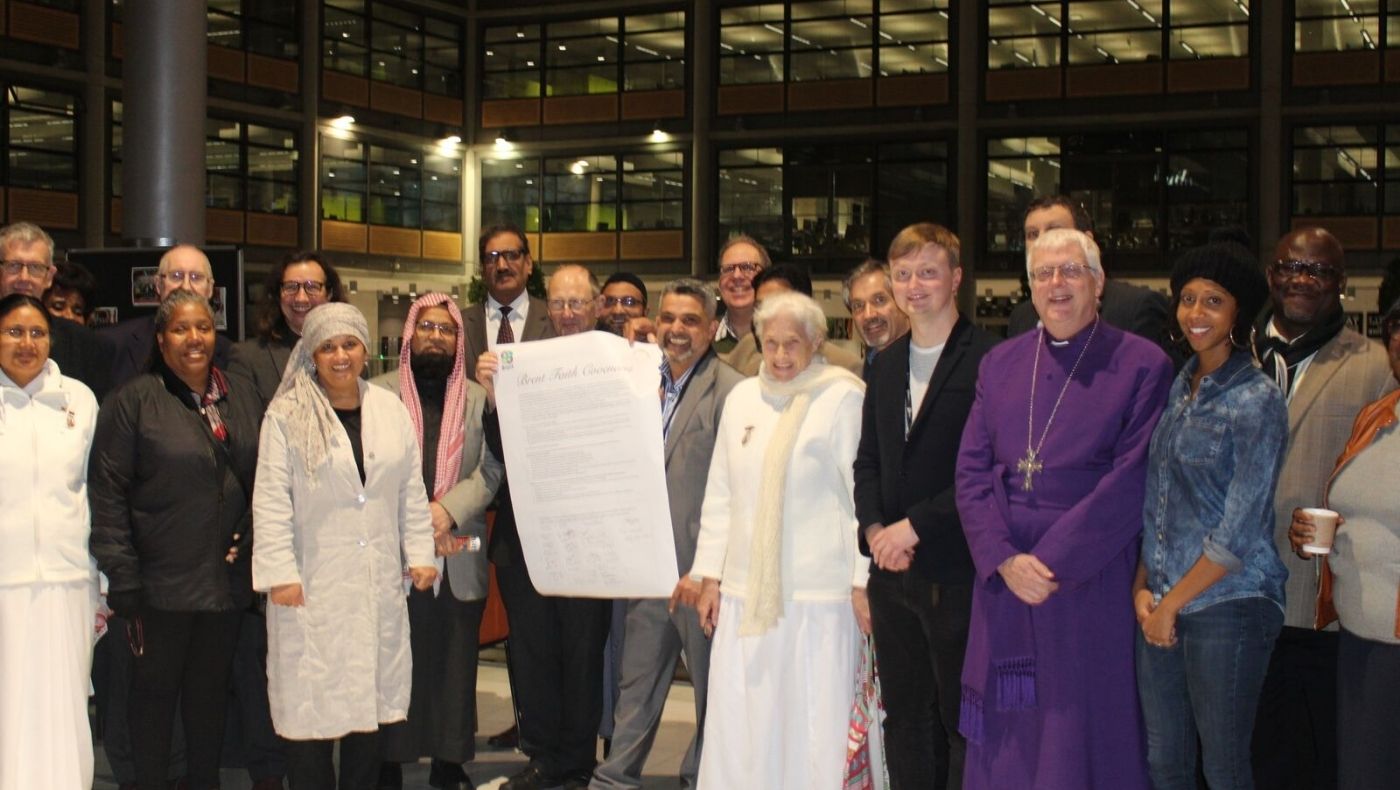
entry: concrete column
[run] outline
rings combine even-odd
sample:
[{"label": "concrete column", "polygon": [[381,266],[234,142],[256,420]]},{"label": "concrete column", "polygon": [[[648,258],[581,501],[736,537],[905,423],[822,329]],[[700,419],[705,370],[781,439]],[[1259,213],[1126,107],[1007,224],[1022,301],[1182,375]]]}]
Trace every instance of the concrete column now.
[{"label": "concrete column", "polygon": [[205,3],[127,0],[124,13],[123,162],[123,236],[139,244],[162,246],[178,242],[203,244],[205,240],[205,125],[207,101],[207,27]]},{"label": "concrete column", "polygon": [[299,194],[299,244],[303,250],[318,249],[320,209],[319,178],[319,130],[318,126],[321,73],[321,35],[320,0],[301,0],[300,58],[301,120],[299,132],[299,163],[298,172]]},{"label": "concrete column", "polygon": [[985,217],[981,211],[985,189],[984,153],[978,131],[978,106],[981,76],[984,72],[979,27],[980,4],[971,0],[959,0],[955,6],[953,40],[956,51],[954,77],[956,81],[956,138],[949,152],[956,162],[954,188],[958,234],[962,251],[963,281],[958,297],[958,308],[964,315],[975,316],[977,255],[985,229]]},{"label": "concrete column", "polygon": [[718,80],[714,56],[718,49],[716,9],[713,0],[695,0],[689,10],[689,26],[694,32],[690,78],[692,137],[690,155],[690,272],[699,275],[717,271],[714,259],[717,218],[714,208],[717,171],[715,165],[715,148],[710,137],[711,120],[714,109],[714,85]]},{"label": "concrete column", "polygon": [[1285,49],[1293,40],[1287,14],[1283,13],[1282,3],[1258,3],[1251,6],[1260,32],[1258,38],[1259,46],[1255,61],[1259,82],[1259,115],[1255,167],[1258,175],[1256,203],[1258,210],[1258,236],[1255,241],[1261,251],[1270,251],[1286,227],[1289,203],[1284,176],[1292,164],[1286,160],[1288,149],[1284,135],[1283,114]]}]

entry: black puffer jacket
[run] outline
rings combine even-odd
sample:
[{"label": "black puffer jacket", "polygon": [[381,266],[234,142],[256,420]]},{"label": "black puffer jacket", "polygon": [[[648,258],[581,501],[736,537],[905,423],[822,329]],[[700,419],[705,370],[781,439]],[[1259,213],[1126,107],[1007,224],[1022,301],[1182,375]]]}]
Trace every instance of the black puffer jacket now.
[{"label": "black puffer jacket", "polygon": [[[221,446],[187,394],[189,390],[170,373],[143,373],[114,392],[100,410],[89,465],[89,491],[92,513],[91,550],[114,593],[140,592],[143,605],[166,611],[218,611],[247,606],[251,599],[251,502],[262,404],[250,384],[239,377],[226,377],[231,390],[219,406],[230,440]],[[238,560],[230,565],[223,560],[238,533]]]}]

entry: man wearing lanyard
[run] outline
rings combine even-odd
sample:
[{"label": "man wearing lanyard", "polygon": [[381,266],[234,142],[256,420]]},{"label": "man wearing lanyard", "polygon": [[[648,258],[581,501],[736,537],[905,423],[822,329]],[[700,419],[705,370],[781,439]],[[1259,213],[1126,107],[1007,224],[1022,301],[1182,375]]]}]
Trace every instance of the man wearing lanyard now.
[{"label": "man wearing lanyard", "polygon": [[594,772],[590,788],[641,788],[642,770],[656,733],[677,659],[683,654],[694,689],[697,731],[681,765],[681,787],[694,788],[699,763],[707,687],[709,647],[695,610],[701,584],[680,573],[691,566],[700,525],[700,515],[713,445],[725,397],[743,376],[720,360],[711,347],[717,329],[715,296],[710,286],[693,279],[679,279],[665,286],[655,324],[642,317],[628,324],[628,337],[658,342],[663,352],[660,394],[663,422],[665,468],[677,557],[678,583],[669,602],[658,599],[627,600],[620,697],[616,709],[611,753]]}]

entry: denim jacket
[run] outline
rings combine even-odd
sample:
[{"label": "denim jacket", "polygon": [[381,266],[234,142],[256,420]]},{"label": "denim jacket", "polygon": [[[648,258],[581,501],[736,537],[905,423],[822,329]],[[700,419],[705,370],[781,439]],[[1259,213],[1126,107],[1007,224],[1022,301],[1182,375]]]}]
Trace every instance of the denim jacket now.
[{"label": "denim jacket", "polygon": [[1147,587],[1159,601],[1203,555],[1230,572],[1180,610],[1185,615],[1223,601],[1262,596],[1282,607],[1287,572],[1274,547],[1273,499],[1288,440],[1287,408],[1280,389],[1254,366],[1249,352],[1236,351],[1220,368],[1202,379],[1195,399],[1190,398],[1190,383],[1200,359],[1190,359],[1173,384],[1166,409],[1151,439],[1144,514],[1144,535],[1141,558],[1147,570]]}]

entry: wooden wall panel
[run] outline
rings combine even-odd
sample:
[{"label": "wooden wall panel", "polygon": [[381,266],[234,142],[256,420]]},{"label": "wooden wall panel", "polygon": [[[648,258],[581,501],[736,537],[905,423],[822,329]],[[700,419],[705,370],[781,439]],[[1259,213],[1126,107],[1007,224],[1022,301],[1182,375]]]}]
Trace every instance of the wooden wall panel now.
[{"label": "wooden wall panel", "polygon": [[245,63],[243,51],[211,44],[207,46],[207,68],[209,77],[227,81],[241,83],[245,81]]},{"label": "wooden wall panel", "polygon": [[1340,52],[1294,53],[1292,61],[1292,81],[1295,86],[1349,85],[1370,84],[1378,82],[1380,77],[1380,55],[1373,51],[1348,51]]},{"label": "wooden wall panel", "polygon": [[1248,90],[1251,82],[1250,63],[1249,58],[1218,58],[1214,59],[1172,61],[1167,67],[1167,91],[1172,93]]},{"label": "wooden wall panel", "polygon": [[79,207],[78,195],[75,193],[17,188],[8,189],[7,206],[9,222],[27,220],[48,229],[59,229],[74,230],[78,229]]},{"label": "wooden wall panel", "polygon": [[544,124],[574,124],[607,122],[616,121],[619,116],[619,103],[617,94],[602,94],[598,95],[553,97],[543,99],[542,119]]},{"label": "wooden wall panel", "polygon": [[785,94],[783,82],[770,84],[718,86],[717,91],[717,112],[721,115],[772,113],[779,113],[785,110],[784,98]]},{"label": "wooden wall panel", "polygon": [[270,214],[257,212],[247,212],[245,218],[247,243],[257,245],[294,248],[299,246],[299,222],[295,215]]},{"label": "wooden wall panel", "polygon": [[322,78],[322,86],[323,98],[329,101],[339,102],[367,108],[370,102],[369,91],[369,81],[364,78],[332,71],[324,71]]},{"label": "wooden wall panel", "polygon": [[1114,65],[1070,67],[1066,73],[1066,96],[1071,98],[1137,95],[1149,95],[1163,92],[1163,69],[1161,63],[1135,63]]},{"label": "wooden wall panel", "polygon": [[654,230],[652,231],[628,231],[620,234],[620,259],[625,260],[673,260],[685,258],[684,239],[684,232],[680,230]]},{"label": "wooden wall panel", "polygon": [[379,255],[418,258],[422,255],[421,241],[421,232],[417,230],[375,225],[370,225],[368,236],[368,250],[370,254]]},{"label": "wooden wall panel", "polygon": [[1343,245],[1347,249],[1377,249],[1379,240],[1378,223],[1376,217],[1340,216],[1308,216],[1292,218],[1291,229],[1314,227],[1322,227],[1332,233]]},{"label": "wooden wall panel", "polygon": [[454,127],[460,127],[464,120],[464,105],[462,100],[429,93],[423,93],[422,117],[426,120],[444,124]]},{"label": "wooden wall panel", "polygon": [[124,58],[124,32],[122,23],[113,22],[110,27],[111,38],[110,47],[111,54],[115,59],[120,60]]},{"label": "wooden wall panel", "polygon": [[8,35],[16,39],[77,50],[80,45],[80,21],[77,14],[23,2],[9,2]]},{"label": "wooden wall panel", "polygon": [[1392,48],[1387,51],[1385,55],[1384,76],[1386,82],[1400,82],[1400,49]]},{"label": "wooden wall panel", "polygon": [[265,56],[253,53],[247,53],[246,76],[248,84],[291,93],[299,93],[299,65],[294,61]]},{"label": "wooden wall panel", "polygon": [[374,80],[370,82],[370,105],[372,109],[415,118],[421,118],[423,113],[423,95],[420,91]]},{"label": "wooden wall panel", "polygon": [[584,261],[609,261],[617,259],[617,234],[610,232],[568,232],[566,233],[544,233],[541,240],[540,259],[552,263],[568,263]]},{"label": "wooden wall panel", "polygon": [[1387,250],[1400,249],[1400,216],[1386,216],[1382,222],[1382,247]]},{"label": "wooden wall panel", "polygon": [[985,78],[985,98],[989,101],[1014,101],[1059,98],[1061,94],[1062,69],[1056,67],[1047,68],[1011,69],[988,71]]},{"label": "wooden wall panel", "polygon": [[123,204],[121,198],[111,198],[109,205],[109,229],[112,234],[119,236],[122,232],[123,214]]},{"label": "wooden wall panel", "polygon": [[663,90],[659,91],[626,92],[621,95],[621,117],[625,120],[653,120],[671,118],[684,118],[686,114],[685,97],[685,90]]},{"label": "wooden wall panel", "polygon": [[793,111],[821,110],[830,109],[860,109],[872,106],[873,96],[873,79],[833,80],[791,83],[787,85],[788,110]]},{"label": "wooden wall panel", "polygon": [[462,246],[463,238],[461,233],[425,230],[422,234],[422,257],[437,260],[462,261]]},{"label": "wooden wall panel", "polygon": [[949,79],[947,74],[927,74],[878,78],[876,88],[877,104],[882,107],[931,105],[948,103],[949,97]]},{"label": "wooden wall panel", "polygon": [[334,220],[321,220],[321,247],[326,250],[363,253],[367,252],[367,226],[363,224],[338,221]]},{"label": "wooden wall panel", "polygon": [[[7,3],[0,2],[0,35],[5,35],[7,28]],[[3,217],[3,201],[0,199],[0,217]],[[3,194],[3,188],[0,188],[0,194]]]},{"label": "wooden wall panel", "polygon": [[240,244],[244,242],[244,212],[236,210],[206,208],[205,213],[206,229],[205,233],[207,241]]},{"label": "wooden wall panel", "polygon": [[524,99],[484,100],[481,104],[481,124],[483,128],[539,125],[541,120],[541,100],[537,98],[526,98]]}]

